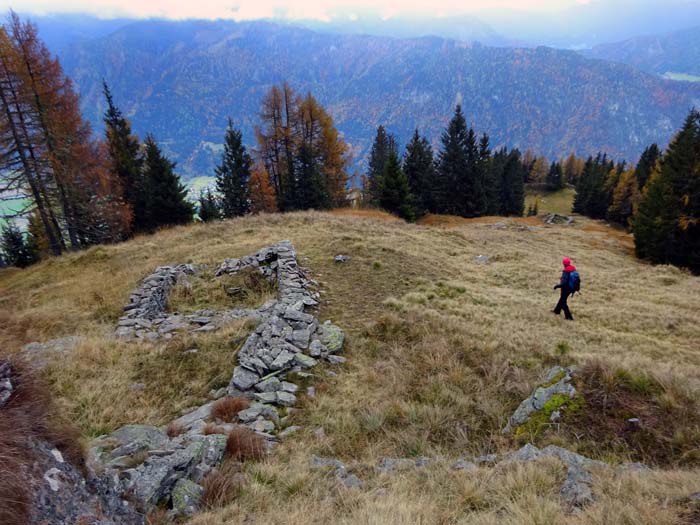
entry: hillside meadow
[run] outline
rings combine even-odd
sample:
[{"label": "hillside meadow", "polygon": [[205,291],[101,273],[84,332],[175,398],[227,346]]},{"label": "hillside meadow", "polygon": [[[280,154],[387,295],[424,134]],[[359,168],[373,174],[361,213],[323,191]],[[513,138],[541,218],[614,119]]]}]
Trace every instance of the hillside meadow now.
[{"label": "hillside meadow", "polygon": [[[573,226],[544,226],[541,219],[428,217],[413,226],[376,211],[340,210],[332,213],[308,212],[257,216],[165,230],[118,245],[101,246],[51,259],[24,270],[0,270],[0,352],[16,355],[25,343],[76,334],[82,339],[75,351],[50,361],[44,373],[64,415],[78,426],[86,441],[128,423],[162,424],[207,400],[209,391],[228,384],[236,352],[252,326],[236,321],[222,331],[196,337],[182,335],[166,343],[125,343],[113,337],[116,321],[132,289],[158,265],[186,262],[215,266],[225,258],[243,256],[282,239],[291,239],[323,298],[317,317],[331,320],[347,331],[346,365],[321,367],[308,381],[316,395],[303,396],[291,423],[303,427],[265,460],[244,463],[227,496],[189,522],[194,525],[229,523],[427,523],[532,524],[692,523],[700,517],[698,502],[689,496],[700,487],[700,318],[700,280],[672,266],[652,266],[635,260],[629,235],[580,217]],[[457,458],[512,451],[528,441],[541,447],[552,443],[610,463],[643,462],[652,470],[602,471],[594,478],[595,503],[571,515],[561,504],[559,490],[567,472],[559,463],[547,460],[457,471],[449,467]],[[544,422],[509,436],[501,432],[511,414],[552,365],[576,365],[578,397],[556,425]],[[552,314],[563,255],[571,257],[582,275],[582,293],[570,300],[574,323]],[[329,470],[310,468],[311,455],[341,459],[364,483],[361,488],[344,488]],[[389,474],[375,470],[382,457],[433,457],[428,467]],[[627,433],[624,421],[639,416],[643,430]],[[337,253],[351,256],[344,265],[332,261]]]}]

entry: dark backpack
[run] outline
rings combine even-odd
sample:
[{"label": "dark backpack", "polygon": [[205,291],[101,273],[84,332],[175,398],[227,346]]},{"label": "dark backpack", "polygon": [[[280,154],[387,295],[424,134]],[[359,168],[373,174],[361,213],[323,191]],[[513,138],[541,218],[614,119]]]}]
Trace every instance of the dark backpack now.
[{"label": "dark backpack", "polygon": [[580,292],[580,288],[581,280],[578,271],[574,270],[575,271],[569,272],[568,281],[568,287],[571,293]]}]

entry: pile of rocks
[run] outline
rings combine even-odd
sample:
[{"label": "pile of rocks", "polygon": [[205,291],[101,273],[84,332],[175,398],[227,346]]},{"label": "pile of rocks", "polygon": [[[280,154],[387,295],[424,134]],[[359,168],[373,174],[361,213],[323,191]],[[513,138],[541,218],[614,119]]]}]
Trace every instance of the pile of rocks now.
[{"label": "pile of rocks", "polygon": [[572,217],[555,213],[549,213],[543,217],[543,220],[546,225],[553,225],[557,224],[564,225],[570,225],[574,223],[574,218]]},{"label": "pile of rocks", "polygon": [[199,483],[222,461],[228,437],[223,434],[204,435],[192,433],[169,438],[162,429],[144,425],[127,425],[106,436],[102,436],[91,443],[89,466],[110,480],[121,494],[129,496],[143,512],[147,512],[162,504],[171,509],[171,514],[176,516],[189,515],[198,510],[203,489]]},{"label": "pile of rocks", "polygon": [[[298,265],[296,253],[290,241],[282,241],[241,259],[227,259],[216,271],[216,276],[231,275],[252,267],[277,285],[277,298],[257,309],[210,313],[206,321],[182,316],[163,316],[170,288],[182,274],[190,274],[195,270],[190,266],[162,267],[146,279],[132,299],[133,307],[128,309],[118,328],[118,335],[154,339],[172,333],[163,329],[180,323],[185,329],[193,323],[201,323],[199,331],[234,317],[250,317],[258,322],[257,328],[250,334],[237,355],[238,363],[227,388],[212,394],[213,400],[171,422],[169,426],[180,434],[169,438],[164,429],[131,424],[91,443],[90,465],[115,481],[123,494],[129,494],[145,512],[159,505],[167,505],[176,516],[196,511],[203,490],[199,482],[222,461],[228,434],[238,427],[245,427],[263,438],[269,451],[280,438],[292,433],[298,427],[288,427],[289,417],[297,400],[298,385],[293,382],[290,374],[307,377],[310,369],[323,360],[335,365],[345,361],[339,354],[344,344],[344,331],[328,321],[322,323],[305,309],[318,305],[319,295],[311,289],[314,284]],[[233,422],[216,421],[212,416],[214,406],[223,396],[247,398],[251,402],[248,407],[235,414]],[[221,433],[210,434],[212,425]]]}]

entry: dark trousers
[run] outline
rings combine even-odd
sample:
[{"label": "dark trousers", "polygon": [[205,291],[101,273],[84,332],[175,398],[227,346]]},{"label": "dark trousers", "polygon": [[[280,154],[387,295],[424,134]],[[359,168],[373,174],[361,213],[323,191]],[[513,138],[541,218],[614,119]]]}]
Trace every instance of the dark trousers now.
[{"label": "dark trousers", "polygon": [[568,307],[567,300],[570,294],[569,290],[561,289],[561,293],[560,298],[553,312],[558,315],[560,314],[563,309],[565,316],[566,320],[574,320]]}]

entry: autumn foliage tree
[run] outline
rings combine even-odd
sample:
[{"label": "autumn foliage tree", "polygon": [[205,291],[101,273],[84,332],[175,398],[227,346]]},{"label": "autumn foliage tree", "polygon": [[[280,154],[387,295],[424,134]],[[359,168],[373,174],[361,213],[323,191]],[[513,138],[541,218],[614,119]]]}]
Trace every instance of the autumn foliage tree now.
[{"label": "autumn foliage tree", "polygon": [[350,161],[349,146],[344,142],[335,128],[332,118],[311,94],[301,98],[287,83],[281,86],[273,86],[263,99],[260,116],[261,124],[256,128],[257,156],[268,174],[280,211],[313,208],[328,208],[344,204],[346,199],[347,168]]},{"label": "autumn foliage tree", "polygon": [[0,29],[0,169],[4,174],[1,194],[25,195],[31,203],[27,212],[36,211],[52,253],[56,255],[69,248],[74,249],[98,242],[109,242],[122,239],[129,228],[132,210],[123,202],[121,185],[106,167],[105,149],[93,139],[90,127],[80,114],[77,95],[70,80],[65,75],[58,60],[54,59],[38,37],[35,25],[21,21],[17,15],[11,12],[8,20]]},{"label": "autumn foliage tree", "polygon": [[275,191],[270,183],[270,178],[262,163],[256,163],[252,169],[249,183],[250,211],[253,213],[271,213],[277,211],[277,207]]}]

